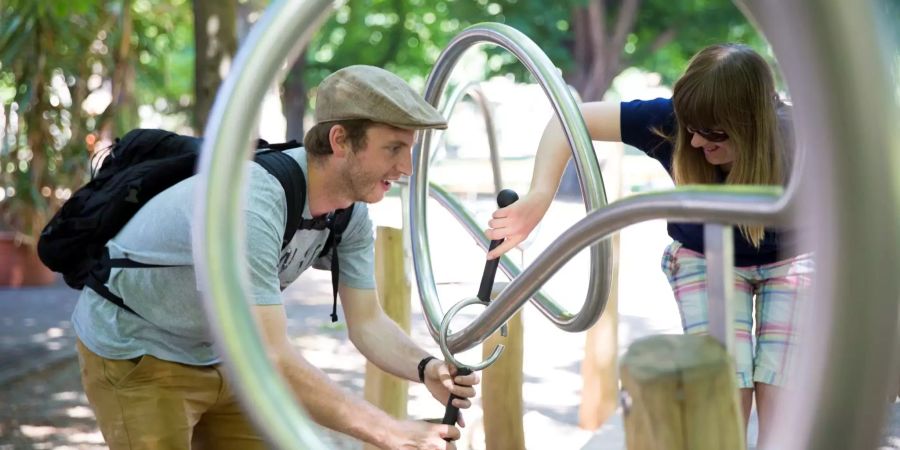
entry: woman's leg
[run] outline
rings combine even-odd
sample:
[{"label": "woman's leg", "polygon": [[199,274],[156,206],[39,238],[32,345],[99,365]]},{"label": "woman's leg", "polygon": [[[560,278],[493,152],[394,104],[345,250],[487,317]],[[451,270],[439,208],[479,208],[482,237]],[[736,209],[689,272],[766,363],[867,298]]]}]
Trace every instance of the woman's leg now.
[{"label": "woman's leg", "polygon": [[740,388],[740,395],[742,412],[744,419],[744,426],[745,434],[747,429],[750,415],[752,408],[754,389],[744,388]]},{"label": "woman's leg", "polygon": [[[708,334],[709,324],[705,259],[702,254],[682,248],[680,243],[674,241],[664,252],[662,268],[669,280],[680,314],[685,334]],[[752,307],[753,287],[748,281],[746,271],[736,268],[733,311],[734,315],[735,347],[734,361],[738,386],[740,390],[741,405],[745,420],[745,430],[752,403],[753,383],[753,364],[751,336],[752,322]]]},{"label": "woman's leg", "polygon": [[760,448],[764,445],[772,423],[775,404],[781,388],[785,385],[796,348],[796,322],[799,303],[810,286],[813,270],[813,262],[810,255],[803,255],[790,259],[758,267],[757,271],[760,281],[756,307],[757,331],[757,346],[754,360],[753,379],[756,386],[756,401],[759,418],[760,440]]},{"label": "woman's leg", "polygon": [[756,382],[755,393],[759,423],[759,438],[757,442],[757,447],[761,449],[766,449],[766,440],[768,431],[771,430],[775,407],[777,397],[780,395],[782,388],[769,384]]}]

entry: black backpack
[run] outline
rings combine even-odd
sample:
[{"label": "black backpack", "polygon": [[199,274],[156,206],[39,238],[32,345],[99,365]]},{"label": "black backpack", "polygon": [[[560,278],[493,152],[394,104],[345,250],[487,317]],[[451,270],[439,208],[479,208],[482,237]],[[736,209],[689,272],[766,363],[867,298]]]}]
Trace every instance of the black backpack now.
[{"label": "black backpack", "polygon": [[[66,283],[77,290],[88,286],[106,299],[128,311],[137,314],[123,300],[105,287],[112,267],[168,267],[141,263],[125,259],[110,259],[105,246],[152,197],[194,174],[202,139],[154,129],[135,129],[116,141],[105,161],[87,184],[74,193],[43,229],[37,247],[39,258],[51,270],[62,273]],[[289,244],[297,229],[331,229],[320,257],[331,252],[334,298],[332,321],[337,321],[336,304],[339,269],[337,247],[350,220],[353,206],[335,212],[326,218],[302,219],[302,210],[305,203],[306,183],[303,173],[296,161],[281,150],[300,147],[296,141],[273,145],[259,139],[254,160],[279,180],[284,190],[287,202],[287,220],[281,248]]]}]

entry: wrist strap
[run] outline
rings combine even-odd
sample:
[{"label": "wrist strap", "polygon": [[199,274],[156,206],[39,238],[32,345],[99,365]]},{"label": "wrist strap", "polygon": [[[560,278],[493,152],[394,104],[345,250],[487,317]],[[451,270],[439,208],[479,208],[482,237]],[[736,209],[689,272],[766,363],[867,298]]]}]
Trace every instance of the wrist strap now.
[{"label": "wrist strap", "polygon": [[424,383],[425,374],[425,370],[428,363],[432,360],[437,359],[436,357],[432,356],[427,356],[420,361],[418,365],[418,371],[419,381]]}]

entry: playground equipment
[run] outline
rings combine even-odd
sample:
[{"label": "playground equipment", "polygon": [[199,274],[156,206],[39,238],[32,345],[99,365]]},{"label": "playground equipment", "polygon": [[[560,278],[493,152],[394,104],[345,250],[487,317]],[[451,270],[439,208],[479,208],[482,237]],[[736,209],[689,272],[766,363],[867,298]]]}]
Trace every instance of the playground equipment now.
[{"label": "playground equipment", "polygon": [[[475,346],[500,327],[528,300],[565,331],[584,330],[600,316],[609,278],[603,263],[605,238],[625,226],[645,220],[660,219],[707,222],[708,239],[720,239],[723,246],[711,245],[706,254],[721,263],[709,264],[711,276],[723,281],[710,299],[725,299],[729,225],[736,223],[784,224],[792,221],[813,225],[807,237],[817,256],[815,326],[805,329],[803,346],[806,351],[797,376],[805,381],[789,391],[789,399],[778,408],[773,447],[796,449],[874,449],[885,418],[884,400],[892,387],[897,354],[900,245],[900,188],[897,184],[900,167],[900,124],[873,5],[839,0],[748,0],[737,3],[767,36],[782,65],[793,96],[798,143],[816,154],[795,166],[792,181],[782,196],[767,189],[737,191],[721,187],[700,190],[684,189],[631,198],[602,207],[600,182],[587,178],[597,167],[579,171],[591,213],[560,236],[533,264],[519,274],[508,260],[500,264],[514,279],[472,324],[453,334],[441,333],[440,309],[426,307],[431,333],[444,335],[450,354]],[[203,191],[195,223],[195,256],[212,328],[247,409],[269,441],[278,448],[324,448],[309,425],[308,419],[268,362],[245,301],[242,235],[239,228],[241,192],[244,181],[242,168],[259,114],[258,99],[309,39],[331,2],[324,0],[282,1],[273,4],[250,34],[216,100],[205,135],[201,169]],[[585,306],[573,316],[535,293],[572,255],[591,245],[593,280]],[[433,281],[422,267],[428,256],[420,210],[414,217],[418,283],[432,297]],[[479,31],[467,30],[457,43],[484,39],[512,47],[494,25]],[[568,133],[578,164],[593,164],[582,156],[589,144],[582,133]],[[581,119],[572,107],[554,104],[566,127],[579,127]],[[428,172],[417,162],[415,201],[423,201]],[[443,83],[440,75],[453,60],[447,56],[436,65],[429,99]],[[730,321],[722,320],[721,337],[725,339]],[[553,82],[535,74],[545,88]]]},{"label": "playground equipment", "polygon": [[[480,110],[483,117],[490,157],[493,179],[494,193],[497,194],[502,190],[504,185],[501,171],[499,151],[497,147],[497,143],[494,117],[488,98],[480,84],[472,82],[458,87],[450,94],[444,106],[441,110],[442,115],[447,118],[451,117],[456,106],[462,101],[464,97],[469,97],[476,103]],[[430,160],[433,162],[437,153],[436,151],[430,154]],[[443,146],[439,143],[436,147],[439,148]],[[446,134],[440,136],[444,138]]]}]

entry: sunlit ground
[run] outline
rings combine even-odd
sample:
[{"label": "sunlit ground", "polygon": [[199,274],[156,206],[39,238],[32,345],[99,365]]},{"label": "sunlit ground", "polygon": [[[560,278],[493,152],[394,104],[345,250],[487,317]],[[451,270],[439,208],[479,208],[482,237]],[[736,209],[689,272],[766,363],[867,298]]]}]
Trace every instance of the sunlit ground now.
[{"label": "sunlit ground", "polygon": [[106,449],[101,434],[97,428],[93,413],[81,388],[77,361],[69,360],[68,362],[38,374],[27,377],[2,388],[0,393],[0,449]]}]

